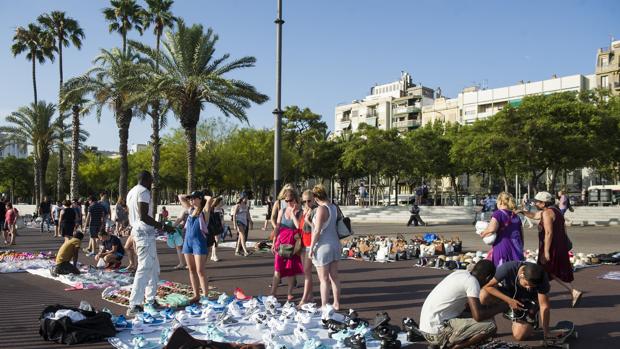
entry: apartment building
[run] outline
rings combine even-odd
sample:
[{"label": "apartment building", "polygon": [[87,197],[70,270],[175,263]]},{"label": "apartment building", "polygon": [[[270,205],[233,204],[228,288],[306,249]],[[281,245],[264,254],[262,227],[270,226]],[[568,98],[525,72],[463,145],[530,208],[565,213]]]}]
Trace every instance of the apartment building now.
[{"label": "apartment building", "polygon": [[[30,147],[27,146],[27,144],[10,143],[4,144],[0,147],[0,160],[11,156],[18,158],[27,158],[31,151]],[[6,137],[6,134],[0,134],[0,140]],[[0,145],[4,142],[0,141]]]},{"label": "apartment building", "polygon": [[431,124],[437,121],[453,123],[461,123],[462,121],[460,117],[460,110],[457,98],[452,98],[440,97],[435,99],[434,103],[422,107],[422,126],[431,123]]},{"label": "apartment building", "polygon": [[601,48],[597,50],[597,59],[595,71],[596,81],[596,86],[600,88],[608,88],[615,95],[620,95],[620,40],[616,40],[611,42],[609,47]]},{"label": "apartment building", "polygon": [[421,110],[423,106],[434,104],[434,90],[427,87],[415,85],[412,81],[411,74],[402,71],[400,80],[389,83],[371,87],[369,95],[360,100],[355,100],[350,103],[341,104],[335,107],[335,135],[355,133],[361,124],[365,124],[385,130],[395,128],[404,131],[414,129],[421,125]]}]

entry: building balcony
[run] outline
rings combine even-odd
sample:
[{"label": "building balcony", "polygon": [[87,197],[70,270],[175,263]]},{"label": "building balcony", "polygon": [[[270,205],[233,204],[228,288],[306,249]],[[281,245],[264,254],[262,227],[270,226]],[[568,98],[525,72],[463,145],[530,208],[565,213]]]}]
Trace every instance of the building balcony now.
[{"label": "building balcony", "polygon": [[415,128],[420,126],[420,121],[418,120],[406,120],[402,121],[397,121],[393,124],[395,128],[403,129],[405,128],[409,129],[411,128]]},{"label": "building balcony", "polygon": [[398,107],[393,109],[393,114],[396,115],[401,114],[418,113],[420,112],[420,108],[415,106],[405,106],[401,107]]},{"label": "building balcony", "polygon": [[613,88],[616,90],[620,90],[620,82],[614,82],[613,84]]}]

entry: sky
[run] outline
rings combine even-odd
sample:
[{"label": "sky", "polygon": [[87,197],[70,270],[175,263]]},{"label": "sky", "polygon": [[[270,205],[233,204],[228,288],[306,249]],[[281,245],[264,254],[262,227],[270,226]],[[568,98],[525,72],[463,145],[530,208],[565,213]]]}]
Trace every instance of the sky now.
[{"label": "sky", "polygon": [[[306,107],[321,115],[333,130],[334,109],[337,104],[363,98],[374,84],[398,80],[402,70],[410,72],[415,83],[434,88],[441,87],[444,96],[454,97],[465,87],[478,83],[491,88],[512,85],[521,80],[544,80],[554,75],[593,74],[597,48],[608,46],[612,35],[620,39],[620,0],[485,1],[409,0],[283,0],[283,39],[282,104]],[[272,128],[275,103],[275,36],[276,0],[177,0],[171,10],[188,24],[198,23],[214,29],[220,39],[216,47],[216,56],[229,53],[231,57],[254,56],[257,60],[256,67],[243,70],[229,76],[249,82],[272,99],[262,105],[254,105],[248,110],[249,124],[254,127]],[[0,125],[8,114],[33,101],[31,66],[24,56],[13,57],[10,48],[15,28],[35,21],[39,14],[60,9],[79,21],[86,35],[82,49],[68,48],[63,53],[65,80],[86,72],[102,48],[121,47],[121,35],[109,33],[101,10],[109,5],[108,0],[0,0],[0,74],[2,85],[0,92]],[[118,150],[118,133],[110,110],[105,110],[99,123],[92,114],[83,119],[84,127],[91,135],[86,143],[107,150]],[[58,90],[58,62],[36,66],[39,99],[56,103]],[[128,143],[145,143],[149,140],[150,124],[148,120],[133,120]],[[150,30],[141,37],[135,32],[129,32],[129,38],[154,45],[154,37]],[[201,114],[202,119],[221,116],[216,109],[208,107]],[[168,128],[180,126],[171,114]]]}]

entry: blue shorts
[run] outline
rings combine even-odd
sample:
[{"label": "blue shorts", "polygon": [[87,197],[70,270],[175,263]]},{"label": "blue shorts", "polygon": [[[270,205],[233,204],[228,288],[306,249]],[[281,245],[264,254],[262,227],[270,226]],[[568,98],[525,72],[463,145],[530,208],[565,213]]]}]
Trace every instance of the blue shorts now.
[{"label": "blue shorts", "polygon": [[203,255],[208,255],[208,245],[206,237],[201,233],[195,234],[187,233],[186,231],[186,235],[183,244],[182,254]]},{"label": "blue shorts", "polygon": [[121,260],[124,256],[125,255],[119,252],[114,252],[113,255],[119,260]]}]

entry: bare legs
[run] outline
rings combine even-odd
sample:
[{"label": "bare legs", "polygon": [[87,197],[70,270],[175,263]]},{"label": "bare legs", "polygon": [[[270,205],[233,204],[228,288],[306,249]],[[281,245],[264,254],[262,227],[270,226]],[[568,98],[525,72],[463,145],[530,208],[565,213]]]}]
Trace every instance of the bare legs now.
[{"label": "bare legs", "polygon": [[136,270],[138,265],[137,261],[137,257],[134,248],[134,241],[132,236],[130,235],[127,240],[124,247],[128,257],[129,263],[127,267],[127,269],[132,270]]},{"label": "bare legs", "polygon": [[[190,303],[194,303],[200,300],[201,295],[200,290],[202,288],[202,296],[208,297],[208,281],[206,275],[205,269],[206,263],[206,259],[207,255],[200,255],[184,254],[185,258],[189,271],[190,282],[194,292],[194,297],[190,301]],[[198,286],[200,283],[200,289]]]},{"label": "bare legs", "polygon": [[302,298],[300,304],[308,303],[312,302],[313,298],[312,274],[312,261],[308,252],[302,252],[302,257],[304,272],[304,290]]},{"label": "bare legs", "polygon": [[235,253],[240,254],[242,248],[244,255],[248,255],[249,253],[246,248],[246,230],[248,228],[240,224],[237,224],[237,229],[238,237],[236,249]]},{"label": "bare legs", "polygon": [[[289,276],[291,277],[287,277],[287,300],[290,301],[294,299],[293,293],[293,289],[295,285],[295,276]],[[271,295],[275,297],[277,296],[277,289],[281,279],[281,276],[279,272],[274,272],[271,288]]]},{"label": "bare legs", "polygon": [[215,237],[215,243],[211,248],[212,252],[211,253],[211,257],[210,259],[215,262],[218,262],[219,260],[218,256],[217,255],[217,244],[219,243],[220,237],[221,236],[217,235]]},{"label": "bare legs", "polygon": [[[512,321],[512,334],[516,341],[523,341],[528,339],[532,334],[533,330],[533,326],[527,323],[518,321]],[[480,301],[482,305],[488,306],[497,304],[502,302],[501,300],[490,294],[484,289],[480,291]],[[463,346],[461,347],[466,347],[479,342],[480,340],[488,338],[484,337],[475,338],[482,335],[482,334],[474,336],[467,341],[462,343],[458,344]],[[472,341],[477,340],[474,342]]]},{"label": "bare legs", "polygon": [[182,253],[182,246],[176,246],[175,248],[179,260],[179,264],[173,268],[177,269],[181,269],[185,268],[186,264],[185,263],[185,259]]},{"label": "bare legs", "polygon": [[325,307],[329,302],[329,290],[331,286],[333,298],[333,306],[335,310],[340,310],[340,282],[338,274],[338,262],[336,261],[325,266],[317,267],[317,273],[319,278],[320,284],[320,288],[322,307]]},{"label": "bare legs", "polygon": [[583,293],[582,291],[578,290],[573,287],[572,283],[565,283],[555,276],[553,276],[553,280],[555,281],[568,291],[571,295],[571,307],[575,307],[579,301]]}]

